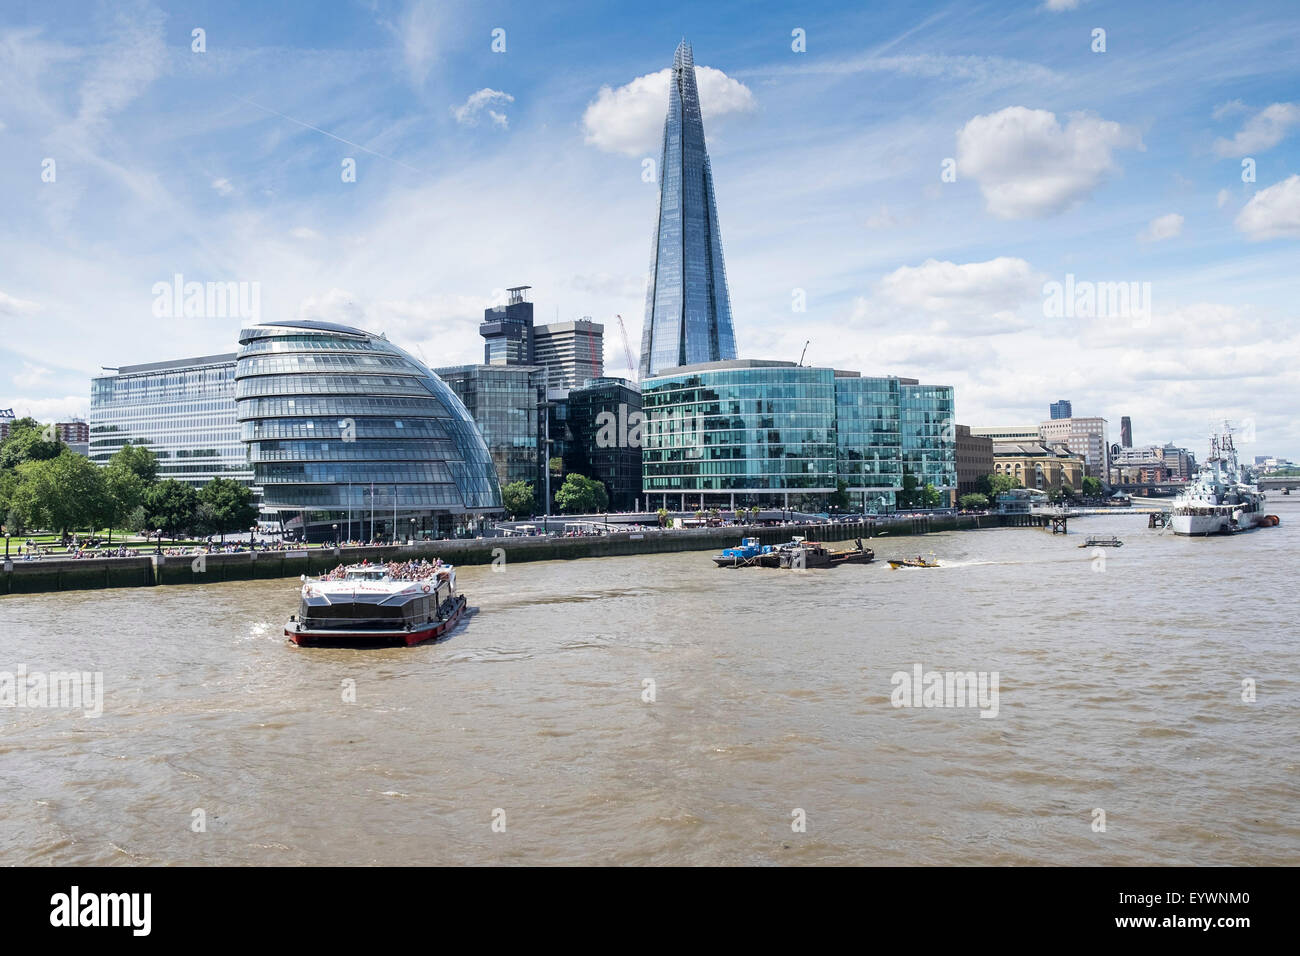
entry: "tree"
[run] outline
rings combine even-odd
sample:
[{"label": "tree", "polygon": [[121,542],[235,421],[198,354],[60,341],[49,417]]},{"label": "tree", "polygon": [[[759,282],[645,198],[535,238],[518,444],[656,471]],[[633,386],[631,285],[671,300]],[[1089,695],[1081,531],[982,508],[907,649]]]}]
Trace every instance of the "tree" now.
[{"label": "tree", "polygon": [[223,542],[225,533],[239,531],[249,528],[258,519],[258,509],[251,489],[232,479],[214,477],[197,494],[199,506],[206,506],[202,514],[207,533],[218,532]]},{"label": "tree", "polygon": [[847,510],[850,504],[850,497],[848,491],[848,483],[841,479],[837,479],[836,486],[836,491],[830,495],[828,503],[832,507],[842,511]]},{"label": "tree", "polygon": [[1084,476],[1081,482],[1083,495],[1089,497],[1095,497],[1102,494],[1102,485],[1099,479],[1091,476]]},{"label": "tree", "polygon": [[536,509],[536,495],[532,484],[521,479],[508,483],[502,487],[502,499],[504,511],[513,518],[534,513]]},{"label": "tree", "polygon": [[662,528],[666,526],[669,518],[669,513],[667,509],[662,507],[657,510],[657,516],[660,527]]},{"label": "tree", "polygon": [[109,459],[108,467],[125,469],[136,475],[146,487],[157,481],[157,457],[151,450],[142,445],[134,445],[127,443]]},{"label": "tree", "polygon": [[62,454],[67,448],[56,435],[50,441],[45,439],[45,426],[29,416],[11,422],[8,435],[0,445],[0,469],[14,468],[26,462],[50,460]]},{"label": "tree", "polygon": [[989,507],[989,499],[986,495],[978,493],[973,493],[962,495],[959,500],[960,507],[964,510],[981,510]]},{"label": "tree", "polygon": [[175,540],[181,532],[188,531],[193,524],[198,503],[198,493],[190,486],[168,478],[152,486],[147,492],[145,498],[145,507],[150,525],[162,531]]},{"label": "tree", "polygon": [[608,504],[608,496],[603,483],[576,473],[571,473],[566,476],[563,484],[555,495],[556,506],[562,511],[568,513],[593,513],[605,509]]},{"label": "tree", "polygon": [[107,506],[106,522],[108,526],[110,544],[113,527],[121,522],[137,508],[143,504],[148,485],[133,469],[124,464],[110,460],[110,464],[103,469],[107,498]]},{"label": "tree", "polygon": [[940,506],[942,499],[941,492],[931,483],[926,483],[924,487],[918,494],[920,500],[922,505],[927,508],[936,508]]},{"label": "tree", "polygon": [[1021,481],[1010,474],[991,474],[986,477],[984,483],[987,487],[986,493],[993,499],[998,495],[1022,486]]},{"label": "tree", "polygon": [[902,483],[902,490],[897,493],[896,498],[897,507],[902,508],[914,507],[916,504],[918,479],[908,471],[904,471]]},{"label": "tree", "polygon": [[125,517],[124,522],[125,529],[134,533],[139,533],[149,529],[148,513],[142,505],[135,508]]},{"label": "tree", "polygon": [[69,530],[86,527],[95,528],[105,519],[110,509],[103,470],[83,456],[69,453],[48,459],[26,461],[17,467],[18,480],[10,506],[21,518],[21,523],[34,527],[44,527],[65,537]]}]

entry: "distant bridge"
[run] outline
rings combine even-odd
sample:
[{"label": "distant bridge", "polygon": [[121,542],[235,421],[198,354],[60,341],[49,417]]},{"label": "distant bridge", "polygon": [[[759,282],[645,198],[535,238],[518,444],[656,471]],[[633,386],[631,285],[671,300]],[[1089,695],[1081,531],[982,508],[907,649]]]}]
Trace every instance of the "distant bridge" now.
[{"label": "distant bridge", "polygon": [[1136,482],[1120,483],[1114,483],[1110,485],[1111,491],[1121,491],[1132,496],[1145,497],[1172,497],[1188,486],[1186,481],[1172,482],[1167,482],[1141,483]]},{"label": "distant bridge", "polygon": [[1277,491],[1288,489],[1294,492],[1300,490],[1300,476],[1281,476],[1277,477],[1265,477],[1258,479],[1257,485],[1261,491]]}]

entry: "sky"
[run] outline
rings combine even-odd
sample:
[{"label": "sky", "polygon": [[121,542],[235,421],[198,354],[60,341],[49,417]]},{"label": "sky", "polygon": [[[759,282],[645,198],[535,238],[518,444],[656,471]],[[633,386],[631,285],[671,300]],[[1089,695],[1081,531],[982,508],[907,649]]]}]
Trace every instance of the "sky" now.
[{"label": "sky", "polygon": [[[683,36],[693,44],[740,357],[806,362],[955,386],[958,422],[975,426],[1035,424],[1063,397],[1080,417],[1132,418],[1135,444],[1175,442],[1203,455],[1215,421],[1232,420],[1245,455],[1300,455],[1300,57],[1300,10],[1294,2],[1048,0],[942,3],[557,2],[103,3],[11,0],[0,8],[0,406],[47,421],[88,414],[90,376],[115,366],[234,351],[240,327],[283,318],[319,318],[381,331],[434,367],[482,360],[478,321],[508,286],[530,285],[538,322],[589,316],[605,324],[606,372],[623,375],[639,346],[657,190],[655,178],[673,50]],[[171,311],[175,283],[242,283],[243,299]]]}]

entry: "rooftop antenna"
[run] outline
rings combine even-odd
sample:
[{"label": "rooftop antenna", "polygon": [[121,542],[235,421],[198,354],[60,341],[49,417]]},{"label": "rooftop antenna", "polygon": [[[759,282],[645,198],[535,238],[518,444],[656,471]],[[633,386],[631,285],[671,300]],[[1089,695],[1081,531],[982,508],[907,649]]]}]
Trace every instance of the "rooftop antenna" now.
[{"label": "rooftop antenna", "polygon": [[806,355],[807,348],[810,343],[810,340],[806,340],[798,365],[802,367],[804,359]]}]

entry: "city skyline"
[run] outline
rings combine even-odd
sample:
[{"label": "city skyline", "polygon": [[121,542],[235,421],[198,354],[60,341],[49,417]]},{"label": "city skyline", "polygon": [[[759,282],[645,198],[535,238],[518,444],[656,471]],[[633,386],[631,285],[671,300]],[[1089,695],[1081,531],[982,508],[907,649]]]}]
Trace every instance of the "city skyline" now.
[{"label": "city skyline", "polygon": [[[437,367],[476,360],[478,317],[510,280],[536,286],[539,321],[626,318],[633,343],[645,298],[645,226],[654,222],[655,186],[642,180],[644,159],[656,156],[669,84],[664,49],[690,36],[728,236],[728,281],[747,356],[806,360],[954,384],[958,421],[979,426],[1038,421],[1043,404],[1067,393],[1081,416],[1134,417],[1137,443],[1171,441],[1202,453],[1214,420],[1248,421],[1255,440],[1241,451],[1300,458],[1300,428],[1273,397],[1296,392],[1300,341],[1289,283],[1300,227],[1295,64],[1283,53],[1294,22],[1280,2],[1233,11],[1210,36],[1161,3],[1139,11],[1100,2],[1016,5],[994,19],[986,9],[884,7],[748,14],[740,31],[731,12],[666,5],[609,15],[585,4],[546,19],[521,5],[491,11],[413,4],[350,8],[313,20],[303,6],[259,23],[242,10],[196,14],[66,3],[3,14],[0,61],[8,81],[0,117],[0,169],[12,200],[0,238],[0,314],[6,326],[0,405],[50,421],[87,413],[90,377],[104,366],[231,351],[244,316],[158,317],[159,282],[258,283],[259,319],[321,318],[381,331]],[[1049,317],[1044,287],[1080,283],[1150,284],[1128,315]],[[355,183],[339,176],[345,160],[355,161]],[[617,347],[606,356],[612,375],[623,364]]]}]

